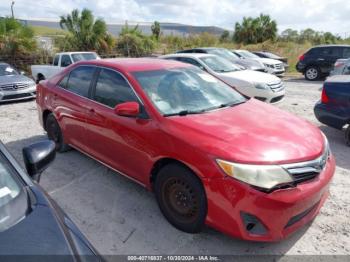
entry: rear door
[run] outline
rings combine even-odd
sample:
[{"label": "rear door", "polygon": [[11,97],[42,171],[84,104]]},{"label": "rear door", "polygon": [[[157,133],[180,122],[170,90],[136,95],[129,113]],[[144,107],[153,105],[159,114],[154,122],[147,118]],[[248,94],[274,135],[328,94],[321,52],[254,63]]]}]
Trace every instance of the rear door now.
[{"label": "rear door", "polygon": [[63,132],[66,142],[80,149],[85,150],[86,148],[85,133],[85,127],[87,108],[90,94],[90,90],[94,76],[97,68],[93,66],[79,66],[66,75],[58,84],[55,89],[55,92],[53,100],[53,105],[55,112],[56,118],[58,121]]},{"label": "rear door", "polygon": [[343,52],[342,47],[334,46],[330,47],[326,47],[318,48],[317,57],[316,55],[316,60],[320,68],[323,73],[328,73],[332,70],[337,59],[341,57]]},{"label": "rear door", "polygon": [[[143,183],[148,183],[139,171],[144,169],[149,163],[149,158],[148,154],[149,142],[147,135],[152,126],[151,120],[143,109],[143,105],[126,79],[122,74],[114,70],[106,68],[101,68],[98,73],[92,94],[92,100],[89,105],[86,128],[86,141],[88,148],[87,152],[91,155],[114,169],[126,174],[131,177]],[[121,103],[132,101],[140,103],[141,113],[137,118],[121,116],[115,114],[114,107]]]}]

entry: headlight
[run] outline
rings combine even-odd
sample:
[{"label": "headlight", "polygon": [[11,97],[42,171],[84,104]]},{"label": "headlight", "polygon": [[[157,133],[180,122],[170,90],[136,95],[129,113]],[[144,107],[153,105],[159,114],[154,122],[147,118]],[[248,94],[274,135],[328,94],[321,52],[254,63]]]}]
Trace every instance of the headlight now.
[{"label": "headlight", "polygon": [[227,175],[246,183],[255,186],[266,189],[270,189],[280,184],[284,184],[293,182],[293,180],[289,173],[281,167],[276,165],[250,165],[234,163],[218,159],[217,162],[220,167]]},{"label": "headlight", "polygon": [[255,88],[260,89],[268,89],[269,88],[267,84],[263,83],[256,83],[254,84]]}]

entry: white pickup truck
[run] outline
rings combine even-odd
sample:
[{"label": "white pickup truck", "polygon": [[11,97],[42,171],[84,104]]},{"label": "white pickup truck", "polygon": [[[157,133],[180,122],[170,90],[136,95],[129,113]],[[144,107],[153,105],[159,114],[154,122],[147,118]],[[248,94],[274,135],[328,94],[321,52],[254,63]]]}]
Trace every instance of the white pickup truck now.
[{"label": "white pickup truck", "polygon": [[55,54],[54,58],[53,63],[52,65],[32,65],[31,68],[32,75],[36,82],[37,83],[39,83],[39,81],[47,79],[56,74],[68,66],[79,61],[85,60],[89,60],[100,59],[100,57],[94,52],[61,52],[63,53],[59,53]]}]

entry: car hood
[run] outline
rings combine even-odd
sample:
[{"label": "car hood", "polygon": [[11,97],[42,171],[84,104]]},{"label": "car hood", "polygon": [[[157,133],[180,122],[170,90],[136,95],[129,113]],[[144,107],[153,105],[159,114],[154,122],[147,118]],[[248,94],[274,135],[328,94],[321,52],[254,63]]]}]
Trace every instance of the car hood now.
[{"label": "car hood", "polygon": [[31,79],[26,76],[22,75],[7,75],[5,76],[0,76],[0,85],[8,84],[19,83],[24,83],[35,84],[35,82]]},{"label": "car hood", "polygon": [[236,59],[238,60],[234,60],[233,62],[244,66],[249,69],[253,69],[251,68],[258,69],[263,69],[265,68],[263,64],[262,64],[258,61],[250,59]]},{"label": "car hood", "polygon": [[278,164],[291,163],[305,161],[317,158],[322,153],[324,145],[324,140],[322,134],[319,129],[308,122],[268,104],[252,99],[251,99],[246,102],[232,107],[216,110],[201,114],[170,117],[166,118],[167,126],[171,129],[169,132],[191,145],[215,158],[220,158],[225,160],[243,163],[258,164]]},{"label": "car hood", "polygon": [[254,83],[277,84],[281,82],[281,80],[277,77],[271,74],[250,70],[240,70],[242,71],[237,71],[225,73],[218,73],[217,76],[221,78],[225,81],[225,80],[230,83],[233,84],[230,80],[239,80]]},{"label": "car hood", "polygon": [[278,60],[267,58],[256,58],[256,60],[261,62],[265,64],[274,64],[272,65],[278,64],[282,64],[282,62]]}]

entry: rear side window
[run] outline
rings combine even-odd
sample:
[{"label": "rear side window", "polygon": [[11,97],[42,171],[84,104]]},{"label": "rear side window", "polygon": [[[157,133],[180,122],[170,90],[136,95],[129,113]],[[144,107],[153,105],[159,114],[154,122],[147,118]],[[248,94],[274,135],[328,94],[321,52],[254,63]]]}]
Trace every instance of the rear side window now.
[{"label": "rear side window", "polygon": [[101,69],[96,85],[95,91],[94,100],[100,103],[113,108],[118,104],[125,102],[133,101],[138,102],[138,100],[134,92],[130,86],[124,78],[118,73],[112,70],[106,69]]},{"label": "rear side window", "polygon": [[58,66],[59,60],[59,55],[56,55],[54,58],[53,66],[54,64],[54,66]]},{"label": "rear side window", "polygon": [[350,48],[344,48],[343,51],[343,58],[350,58]]},{"label": "rear side window", "polygon": [[90,85],[94,75],[95,69],[94,67],[86,66],[82,66],[73,70],[69,75],[68,81],[66,85],[66,89],[74,93],[84,97],[88,97],[89,95],[89,91]]}]

